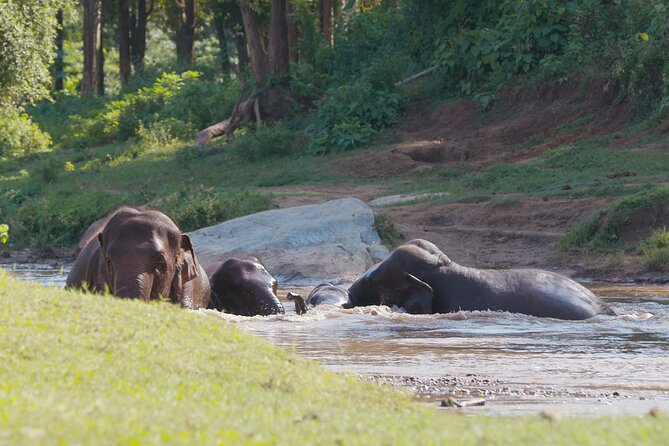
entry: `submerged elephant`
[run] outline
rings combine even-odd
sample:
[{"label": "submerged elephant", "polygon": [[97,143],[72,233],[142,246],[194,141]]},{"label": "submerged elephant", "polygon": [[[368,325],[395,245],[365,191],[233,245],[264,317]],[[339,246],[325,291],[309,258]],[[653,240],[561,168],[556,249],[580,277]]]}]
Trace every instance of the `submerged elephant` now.
[{"label": "submerged elephant", "polygon": [[249,258],[231,258],[221,263],[208,264],[205,269],[209,275],[212,288],[212,297],[209,307],[228,313],[246,316],[280,314],[286,313],[277,296],[277,282],[255,257]]},{"label": "submerged elephant", "polygon": [[374,266],[352,284],[349,290],[350,306],[357,306],[378,304],[403,307],[410,313],[441,313],[480,310],[505,311],[544,317],[577,320],[590,318],[598,314],[613,314],[609,307],[585,287],[566,277],[552,272],[533,269],[513,269],[499,270],[470,268],[459,265],[451,260],[435,245],[422,239],[415,239],[397,248],[382,262]]},{"label": "submerged elephant", "polygon": [[129,207],[123,207],[91,225],[80,243],[81,249],[66,280],[66,288],[79,288],[96,292],[108,291],[115,296],[148,300],[157,299],[161,296],[189,308],[207,307],[210,297],[210,286],[206,273],[197,260],[189,237],[181,232],[175,223],[162,212],[137,210]]},{"label": "submerged elephant", "polygon": [[307,312],[309,307],[315,307],[319,305],[326,304],[343,307],[349,304],[348,290],[328,283],[320,284],[313,288],[309,294],[306,300],[300,295],[295,293],[289,292],[287,296],[290,299],[295,301],[295,310],[297,314],[303,314]]}]

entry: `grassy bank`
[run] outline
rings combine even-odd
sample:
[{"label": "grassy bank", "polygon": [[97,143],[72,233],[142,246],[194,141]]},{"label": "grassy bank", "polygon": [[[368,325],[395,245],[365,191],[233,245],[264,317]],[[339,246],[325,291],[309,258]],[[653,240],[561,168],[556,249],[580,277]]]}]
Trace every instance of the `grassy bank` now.
[{"label": "grassy bank", "polygon": [[608,419],[547,421],[538,417],[487,417],[463,416],[421,408],[405,395],[350,377],[324,372],[316,363],[299,359],[295,354],[274,347],[223,322],[164,303],[151,304],[69,292],[20,283],[0,269],[0,377],[0,444],[472,444],[483,445],[506,444],[587,444],[592,445],[661,444],[669,433],[669,419],[662,417],[629,417]]}]

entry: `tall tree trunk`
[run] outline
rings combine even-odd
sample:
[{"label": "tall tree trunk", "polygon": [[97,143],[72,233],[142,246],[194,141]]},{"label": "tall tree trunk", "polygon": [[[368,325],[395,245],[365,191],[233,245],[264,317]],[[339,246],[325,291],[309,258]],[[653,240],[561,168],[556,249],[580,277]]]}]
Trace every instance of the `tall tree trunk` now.
[{"label": "tall tree trunk", "polygon": [[131,60],[136,73],[143,70],[146,50],[146,40],[147,26],[149,14],[152,10],[154,6],[153,0],[151,3],[151,11],[147,10],[146,0],[137,0],[136,7],[136,12],[131,15]]},{"label": "tall tree trunk", "polygon": [[83,14],[83,47],[84,57],[83,76],[81,84],[81,92],[86,95],[95,94],[98,92],[100,73],[99,71],[100,63],[99,59],[101,47],[101,4],[99,0],[87,0],[83,2],[84,11]]},{"label": "tall tree trunk", "polygon": [[195,49],[194,45],[195,39],[195,0],[183,0],[183,8],[180,14],[180,26],[177,35],[177,41],[176,46],[178,63],[185,66],[193,66],[195,59]]},{"label": "tall tree trunk", "polygon": [[243,24],[250,55],[251,69],[255,79],[255,91],[257,91],[265,85],[268,75],[268,66],[267,57],[264,51],[259,27],[257,14],[248,6],[244,0],[237,0],[242,16]]},{"label": "tall tree trunk", "polygon": [[325,41],[328,45],[332,45],[333,27],[332,6],[332,0],[320,0],[320,16],[321,30],[323,37]]},{"label": "tall tree trunk", "polygon": [[59,9],[56,16],[57,20],[56,50],[57,48],[56,58],[54,63],[55,85],[55,91],[62,91],[64,88],[64,47],[63,49],[64,39],[63,14],[63,10]]},{"label": "tall tree trunk", "polygon": [[246,72],[249,65],[249,58],[246,39],[243,31],[234,29],[233,32],[233,38],[237,54],[238,62],[237,69],[237,73],[239,77],[240,87],[241,92],[246,90],[247,78]]},{"label": "tall tree trunk", "polygon": [[103,96],[105,93],[105,81],[104,64],[105,60],[104,53],[104,46],[103,31],[105,23],[106,18],[105,14],[104,3],[102,5],[100,16],[100,43],[99,47],[98,56],[96,60],[98,65],[97,70],[98,74],[97,95]]},{"label": "tall tree trunk", "polygon": [[270,24],[269,39],[269,51],[270,73],[275,76],[280,77],[286,77],[289,72],[289,66],[290,62],[289,55],[287,10],[286,5],[287,0],[271,0]]},{"label": "tall tree trunk", "polygon": [[294,4],[294,0],[289,0],[287,4],[288,33],[288,42],[289,46],[290,60],[294,63],[299,62],[299,35],[297,23],[297,18],[295,12]]},{"label": "tall tree trunk", "polygon": [[224,18],[222,12],[217,10],[214,17],[213,23],[218,40],[219,44],[219,56],[220,58],[222,71],[225,73],[229,73],[231,69],[230,59],[227,47],[227,41],[225,31]]},{"label": "tall tree trunk", "polygon": [[119,72],[121,83],[123,86],[127,84],[131,74],[130,45],[129,9],[128,0],[118,0],[119,12],[118,24],[119,38]]}]

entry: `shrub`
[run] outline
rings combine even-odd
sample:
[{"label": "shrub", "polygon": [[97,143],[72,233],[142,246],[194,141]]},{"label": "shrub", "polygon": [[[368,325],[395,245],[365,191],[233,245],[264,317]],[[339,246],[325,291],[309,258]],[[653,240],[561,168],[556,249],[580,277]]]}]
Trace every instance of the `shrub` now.
[{"label": "shrub", "polygon": [[181,74],[171,73],[164,73],[149,87],[141,87],[135,92],[126,94],[118,99],[107,103],[99,110],[92,114],[88,113],[71,116],[72,130],[69,135],[64,136],[63,143],[76,147],[105,144],[117,140],[124,141],[139,134],[140,129],[150,129],[155,126],[161,126],[158,132],[165,132],[165,126],[169,127],[168,132],[176,138],[192,137],[191,132],[211,124],[231,112],[237,94],[235,81],[220,82],[201,79],[199,72],[187,71]]},{"label": "shrub", "polygon": [[390,249],[395,247],[405,240],[405,235],[396,228],[390,218],[386,215],[374,213],[374,226],[380,238],[383,245]]},{"label": "shrub", "polygon": [[666,227],[657,230],[649,237],[642,240],[638,247],[638,251],[643,257],[645,267],[650,270],[657,271],[669,271],[669,232]]},{"label": "shrub", "polygon": [[253,130],[250,129],[235,139],[229,147],[230,152],[236,157],[247,162],[255,162],[264,159],[291,155],[294,151],[295,133],[287,129],[281,125],[279,124],[270,127],[264,127]]},{"label": "shrub", "polygon": [[224,193],[211,188],[201,187],[193,191],[192,187],[185,187],[180,190],[167,196],[160,206],[174,220],[183,231],[190,231],[219,223],[226,220],[262,211],[270,208],[270,200],[268,195],[249,191],[245,191],[229,193]]},{"label": "shrub", "polygon": [[6,244],[9,238],[9,226],[6,224],[0,224],[0,242],[4,244]]},{"label": "shrub", "polygon": [[[665,221],[669,207],[669,187],[661,185],[648,188],[639,192],[622,198],[592,213],[587,221],[571,230],[558,242],[558,248],[564,250],[587,247],[600,251],[605,251],[619,244],[629,225],[638,226],[640,230],[651,231]],[[640,232],[633,227],[633,233]]]},{"label": "shrub", "polygon": [[46,133],[42,132],[37,124],[33,123],[28,115],[20,113],[17,109],[9,107],[4,108],[0,107],[0,157],[10,157],[26,155],[47,150],[51,144],[51,137]]},{"label": "shrub", "polygon": [[325,98],[318,102],[314,118],[314,123],[309,126],[309,130],[313,135],[313,142],[309,150],[313,153],[325,153],[345,150],[369,143],[378,130],[397,123],[400,109],[400,96],[394,92],[374,89],[369,82],[357,82],[331,90]]}]

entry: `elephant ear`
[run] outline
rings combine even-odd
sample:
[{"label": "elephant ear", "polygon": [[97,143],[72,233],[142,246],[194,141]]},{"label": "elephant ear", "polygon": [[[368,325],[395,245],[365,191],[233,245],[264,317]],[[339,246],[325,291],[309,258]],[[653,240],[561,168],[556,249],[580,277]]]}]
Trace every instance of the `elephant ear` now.
[{"label": "elephant ear", "polygon": [[174,277],[172,283],[170,293],[170,300],[174,302],[179,302],[184,303],[185,292],[186,284],[198,276],[198,266],[197,262],[191,241],[188,235],[184,234],[181,237],[181,255],[179,256]]},{"label": "elephant ear", "polygon": [[408,273],[404,273],[405,285],[402,290],[403,300],[402,305],[408,313],[417,314],[430,314],[433,310],[433,303],[434,291],[429,285],[416,277]]},{"label": "elephant ear", "polygon": [[181,239],[181,249],[183,250],[183,254],[181,262],[181,274],[184,276],[182,281],[187,282],[198,277],[198,272],[197,261],[189,235],[182,234]]}]

